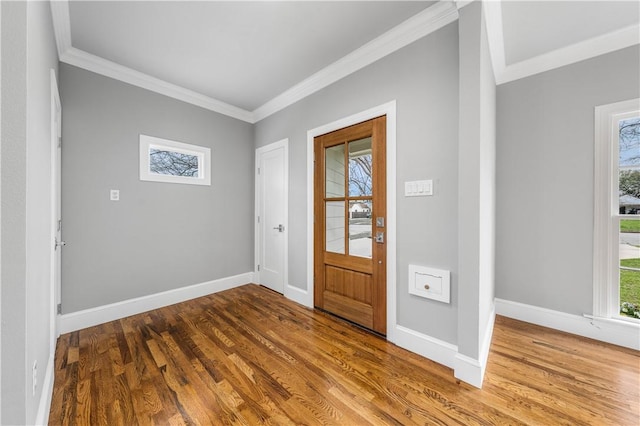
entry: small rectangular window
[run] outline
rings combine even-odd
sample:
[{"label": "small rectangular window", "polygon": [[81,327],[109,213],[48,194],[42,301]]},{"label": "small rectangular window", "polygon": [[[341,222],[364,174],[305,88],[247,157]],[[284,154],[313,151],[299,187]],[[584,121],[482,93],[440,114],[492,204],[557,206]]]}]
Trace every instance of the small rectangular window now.
[{"label": "small rectangular window", "polygon": [[140,180],[159,182],[204,185],[211,185],[210,160],[210,148],[208,148],[140,134]]}]

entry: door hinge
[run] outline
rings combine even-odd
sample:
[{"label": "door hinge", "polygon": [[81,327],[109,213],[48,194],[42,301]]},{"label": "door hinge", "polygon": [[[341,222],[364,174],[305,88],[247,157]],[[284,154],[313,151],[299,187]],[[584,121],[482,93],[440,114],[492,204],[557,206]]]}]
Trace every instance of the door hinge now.
[{"label": "door hinge", "polygon": [[260,175],[260,169],[258,166],[257,171],[258,175]]},{"label": "door hinge", "polygon": [[59,232],[61,231],[62,221],[60,218],[58,221],[57,231]]},{"label": "door hinge", "polygon": [[257,271],[260,271],[260,265],[257,265]]},{"label": "door hinge", "polygon": [[260,223],[260,216],[257,216],[257,222]]},{"label": "door hinge", "polygon": [[57,314],[60,315],[62,314],[62,307],[60,302],[58,305],[57,303]]},{"label": "door hinge", "polygon": [[62,137],[60,136],[58,136],[58,148],[61,148],[62,142]]}]

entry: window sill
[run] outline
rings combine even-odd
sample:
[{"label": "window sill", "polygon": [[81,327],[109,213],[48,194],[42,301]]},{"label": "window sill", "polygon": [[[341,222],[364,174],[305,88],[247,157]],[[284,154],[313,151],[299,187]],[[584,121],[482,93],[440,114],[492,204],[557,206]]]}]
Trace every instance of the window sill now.
[{"label": "window sill", "polygon": [[607,323],[619,325],[626,326],[637,329],[640,329],[640,320],[635,319],[630,317],[621,317],[610,318],[590,315],[588,314],[583,314],[583,316],[592,320]]}]

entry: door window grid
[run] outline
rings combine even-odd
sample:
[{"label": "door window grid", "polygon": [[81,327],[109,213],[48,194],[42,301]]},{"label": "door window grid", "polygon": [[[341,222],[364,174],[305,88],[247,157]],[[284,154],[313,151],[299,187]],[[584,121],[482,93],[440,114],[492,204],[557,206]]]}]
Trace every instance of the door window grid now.
[{"label": "door window grid", "polygon": [[325,213],[326,217],[325,232],[325,250],[329,252],[367,258],[372,258],[373,247],[372,234],[373,196],[372,157],[371,136],[359,140],[344,142],[325,149]]}]

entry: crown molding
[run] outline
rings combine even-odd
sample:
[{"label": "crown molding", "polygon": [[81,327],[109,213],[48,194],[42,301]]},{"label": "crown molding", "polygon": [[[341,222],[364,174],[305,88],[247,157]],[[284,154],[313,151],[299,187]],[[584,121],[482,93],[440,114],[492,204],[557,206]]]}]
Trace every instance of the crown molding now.
[{"label": "crown molding", "polygon": [[457,8],[453,2],[438,2],[437,4],[428,8],[330,65],[282,93],[253,111],[256,122],[261,120],[314,93],[386,56],[429,34],[458,19]]},{"label": "crown molding", "polygon": [[71,47],[60,57],[60,61],[108,77],[139,87],[179,100],[250,123],[254,123],[253,113],[196,92],[134,70],[75,48]]},{"label": "crown molding", "polygon": [[245,110],[199,93],[134,70],[73,47],[71,40],[69,5],[68,0],[51,1],[52,18],[58,53],[59,61],[142,88],[185,102],[253,124],[255,121],[251,112]]},{"label": "crown molding", "polygon": [[640,44],[640,25],[633,25],[613,32],[562,48],[516,63],[508,65],[503,68],[502,72],[496,75],[496,81],[498,85],[516,80],[575,63],[618,50],[635,45]]},{"label": "crown molding", "polygon": [[489,46],[496,84],[502,84],[565,66],[621,49],[640,43],[640,25],[634,25],[571,45],[522,61],[506,65],[502,15],[502,0],[483,1]]},{"label": "crown molding", "polygon": [[50,5],[55,36],[58,55],[60,57],[72,46],[71,41],[70,18],[68,1],[50,1]]},{"label": "crown molding", "polygon": [[494,1],[486,1],[482,2],[484,12],[487,35],[489,47],[489,51],[494,74],[494,78],[498,84],[499,76],[503,75],[506,64],[505,55],[502,14],[502,6],[500,0]]},{"label": "crown molding", "polygon": [[[474,0],[440,1],[299,83],[252,111],[248,111],[196,92],[134,70],[80,50],[72,46],[68,0],[50,1],[57,48],[60,61],[219,113],[253,124],[328,86],[458,19],[458,10],[469,4]],[[496,81],[498,85],[584,60],[640,43],[640,26],[636,25],[532,58],[521,62],[506,65],[503,33],[501,0],[483,1],[490,54]]]},{"label": "crown molding", "polygon": [[60,61],[72,65],[189,103],[251,123],[254,123],[312,94],[454,21],[458,18],[457,8],[454,2],[440,2],[416,15],[284,92],[251,112],[140,72],[72,47],[68,0],[51,1],[53,22]]},{"label": "crown molding", "polygon": [[468,5],[472,3],[477,0],[453,0],[455,3],[457,9],[459,10]]}]

